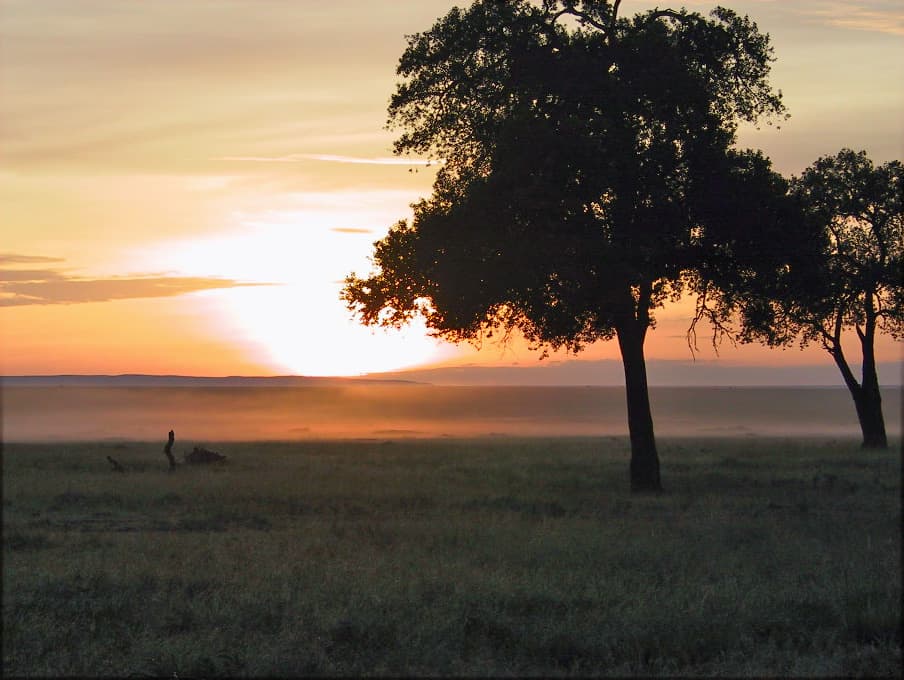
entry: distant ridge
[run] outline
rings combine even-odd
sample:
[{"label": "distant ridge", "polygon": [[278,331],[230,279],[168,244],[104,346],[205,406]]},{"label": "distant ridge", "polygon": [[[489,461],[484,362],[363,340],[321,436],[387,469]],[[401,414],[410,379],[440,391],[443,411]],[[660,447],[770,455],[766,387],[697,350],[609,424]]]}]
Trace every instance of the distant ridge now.
[{"label": "distant ridge", "polygon": [[[624,386],[623,364],[617,360],[584,360],[576,359],[529,365],[487,366],[469,365],[414,369],[350,377],[282,376],[222,376],[218,377],[138,374],[104,375],[56,375],[0,376],[0,387],[32,386],[213,387],[299,387],[368,385],[500,386],[514,387],[569,386]],[[831,361],[810,365],[750,365],[710,360],[654,360],[647,360],[649,385],[654,388],[669,387],[810,387],[845,388],[840,373]],[[904,377],[904,361],[878,363],[880,385],[884,388],[901,388]]]},{"label": "distant ridge", "polygon": [[[714,360],[680,360],[652,359],[646,361],[650,387],[821,387],[846,389],[839,371],[831,360],[811,365],[778,364],[772,365],[747,365],[734,362]],[[487,366],[470,365],[417,369],[370,375],[379,378],[396,378],[438,385],[573,386],[624,386],[624,371],[621,361],[612,359],[602,360],[574,360],[552,361],[531,365]],[[880,385],[885,388],[901,386],[904,373],[904,362],[878,362]]]},{"label": "distant ridge", "polygon": [[286,376],[224,376],[220,377],[132,374],[108,375],[86,375],[64,374],[58,375],[15,376],[0,376],[0,387],[56,386],[105,387],[117,386],[122,387],[272,387],[337,386],[353,384],[417,384],[416,381],[389,377],[385,379],[370,377],[344,377]]}]

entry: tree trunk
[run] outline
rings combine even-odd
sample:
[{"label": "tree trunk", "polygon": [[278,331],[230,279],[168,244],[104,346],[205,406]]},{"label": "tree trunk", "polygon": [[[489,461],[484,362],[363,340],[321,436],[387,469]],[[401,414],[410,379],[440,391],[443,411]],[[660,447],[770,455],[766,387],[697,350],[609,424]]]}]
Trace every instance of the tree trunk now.
[{"label": "tree trunk", "polygon": [[861,332],[857,329],[861,343],[863,355],[861,388],[855,398],[855,404],[863,437],[862,448],[888,448],[887,438],[882,410],[874,347],[876,319],[871,303],[867,308],[865,331]]},{"label": "tree trunk", "polygon": [[887,438],[882,410],[875,355],[875,338],[877,321],[874,302],[874,294],[871,290],[867,298],[865,327],[863,332],[857,327],[858,335],[861,342],[863,358],[860,403],[855,402],[863,436],[862,448],[883,449],[888,447]]},{"label": "tree trunk", "polygon": [[881,396],[877,385],[871,389],[861,388],[859,394],[853,395],[856,409],[863,437],[862,448],[873,449],[888,449],[888,443],[881,403]]},{"label": "tree trunk", "polygon": [[617,337],[622,358],[625,375],[628,422],[631,445],[630,484],[631,492],[658,492],[662,490],[660,476],[660,467],[651,413],[643,347],[646,329],[640,322],[635,320],[621,325],[617,329]]},{"label": "tree trunk", "polygon": [[881,403],[881,398],[871,337],[862,333],[861,338],[863,353],[863,375],[862,384],[858,383],[846,360],[838,339],[830,349],[830,353],[839,369],[853,399],[863,438],[862,448],[877,449],[888,448],[887,437]]}]

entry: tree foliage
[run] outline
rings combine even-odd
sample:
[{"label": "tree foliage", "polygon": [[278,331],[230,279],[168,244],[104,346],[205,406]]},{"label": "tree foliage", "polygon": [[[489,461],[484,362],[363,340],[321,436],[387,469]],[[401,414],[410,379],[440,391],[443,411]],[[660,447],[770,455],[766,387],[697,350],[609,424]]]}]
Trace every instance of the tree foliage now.
[{"label": "tree foliage", "polygon": [[[630,430],[647,429],[646,444],[655,456],[649,414],[643,352],[645,333],[655,323],[654,310],[689,291],[704,292],[709,285],[700,268],[734,251],[754,224],[763,234],[777,230],[784,186],[762,155],[732,149],[739,122],[782,119],[785,105],[767,80],[773,58],[769,40],[750,20],[718,7],[708,17],[683,10],[655,10],[627,18],[617,15],[620,2],[547,0],[540,4],[478,0],[466,10],[454,9],[427,31],[410,36],[397,70],[402,79],[389,105],[389,125],[401,131],[394,150],[442,160],[431,197],[415,204],[413,221],[399,221],[374,248],[374,272],[365,278],[349,275],[342,296],[364,323],[399,326],[420,313],[436,335],[453,341],[478,340],[501,330],[505,335],[517,329],[536,346],[578,351],[588,343],[617,336],[625,361]],[[738,199],[733,204],[716,196],[715,186]]]},{"label": "tree foliage", "polygon": [[900,161],[892,161],[876,167],[865,153],[844,149],[834,156],[822,157],[791,183],[791,195],[803,206],[804,216],[819,230],[817,239],[795,259],[796,270],[789,269],[767,288],[770,295],[759,301],[759,307],[750,307],[744,317],[745,331],[749,338],[761,339],[773,346],[787,345],[799,339],[803,344],[818,342],[830,351],[841,343],[841,331],[854,328],[860,338],[865,338],[869,325],[900,340],[904,332],[904,167]]},{"label": "tree foliage", "polygon": [[[617,17],[614,5],[598,2],[546,2],[539,8],[524,2],[477,2],[467,10],[454,9],[427,32],[413,35],[397,67],[402,80],[389,106],[390,125],[404,130],[394,145],[397,153],[427,154],[442,161],[431,198],[414,205],[414,222],[399,222],[374,250],[375,275],[366,279],[350,276],[344,297],[368,324],[400,325],[421,312],[438,335],[453,340],[473,339],[493,327],[518,328],[537,343],[576,350],[595,339],[612,337],[618,316],[643,314],[682,294],[702,256],[701,246],[732,234],[702,234],[715,209],[725,210],[719,230],[732,230],[731,217],[750,214],[748,200],[734,206],[709,200],[713,182],[730,185],[739,200],[752,182],[768,188],[776,182],[761,155],[730,151],[739,121],[782,116],[785,107],[766,79],[773,56],[767,39],[750,20],[718,7],[709,18],[684,11],[657,10],[626,19]],[[580,20],[580,28],[571,31],[559,21],[565,15]]]},{"label": "tree foliage", "polygon": [[[807,246],[790,251],[790,262],[774,276],[760,281],[746,281],[737,288],[744,340],[758,340],[772,346],[818,343],[832,356],[854,398],[867,446],[886,446],[875,357],[875,334],[884,332],[899,340],[904,333],[904,165],[898,160],[875,166],[865,153],[843,148],[837,155],[819,158],[810,168],[790,182],[790,196],[800,207],[800,219],[806,221]],[[842,343],[844,330],[855,330],[862,356],[862,378],[858,381],[851,368]]]}]

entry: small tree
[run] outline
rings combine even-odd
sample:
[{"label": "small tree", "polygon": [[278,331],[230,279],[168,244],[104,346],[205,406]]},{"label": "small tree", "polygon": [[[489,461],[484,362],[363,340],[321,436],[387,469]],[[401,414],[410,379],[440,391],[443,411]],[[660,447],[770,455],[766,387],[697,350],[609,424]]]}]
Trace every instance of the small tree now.
[{"label": "small tree", "polygon": [[[688,291],[704,292],[697,270],[736,239],[740,223],[768,233],[784,188],[762,155],[732,151],[738,121],[781,115],[785,108],[767,81],[772,55],[768,38],[752,22],[720,7],[708,18],[687,11],[657,10],[626,19],[617,15],[620,2],[546,0],[539,6],[523,1],[478,0],[467,11],[453,9],[427,32],[411,36],[397,71],[403,78],[389,104],[390,123],[403,129],[394,150],[444,158],[431,198],[415,204],[413,223],[400,222],[374,247],[375,272],[366,278],[349,275],[342,296],[365,324],[399,326],[420,313],[436,335],[452,341],[477,341],[500,330],[505,336],[517,329],[538,348],[565,348],[576,353],[595,340],[617,338],[623,360],[632,455],[630,473],[632,491],[659,490],[661,486],[643,349],[647,332],[655,323],[653,311]],[[732,204],[713,198],[715,182],[738,198]]]},{"label": "small tree", "polygon": [[[745,283],[740,294],[744,340],[759,340],[771,346],[789,345],[798,339],[803,346],[816,341],[833,357],[852,396],[861,428],[864,448],[887,448],[887,442],[875,356],[875,338],[879,331],[900,339],[904,331],[904,168],[898,160],[875,167],[865,153],[844,149],[836,155],[820,158],[790,185],[791,196],[801,207],[801,218],[809,223],[808,231],[815,234],[804,247],[792,253],[788,264],[773,277]],[[853,329],[859,341],[862,360],[862,380],[856,378],[842,346],[842,331]]]}]

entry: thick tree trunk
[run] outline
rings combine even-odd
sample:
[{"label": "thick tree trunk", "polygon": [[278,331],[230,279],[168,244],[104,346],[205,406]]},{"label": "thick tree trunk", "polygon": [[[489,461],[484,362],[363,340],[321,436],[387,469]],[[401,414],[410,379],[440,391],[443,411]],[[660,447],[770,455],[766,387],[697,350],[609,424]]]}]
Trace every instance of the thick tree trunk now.
[{"label": "thick tree trunk", "polygon": [[886,449],[888,445],[882,409],[875,355],[875,338],[877,321],[871,293],[868,298],[865,328],[863,332],[856,328],[861,342],[863,361],[860,397],[855,403],[863,437],[862,448]]},{"label": "thick tree trunk", "polygon": [[873,335],[869,328],[867,333],[859,333],[863,351],[863,373],[862,384],[858,383],[848,364],[838,338],[830,349],[830,353],[839,369],[853,399],[863,438],[862,448],[881,449],[889,448],[882,409],[881,398],[874,354]]},{"label": "thick tree trunk", "polygon": [[860,383],[863,387],[860,391],[860,401],[857,405],[857,416],[860,420],[860,429],[863,433],[863,449],[888,449],[888,437],[885,433],[885,420],[882,416],[882,396],[879,391],[879,376],[876,370],[876,315],[872,292],[867,299],[866,326],[863,333],[857,328],[857,334],[860,338],[860,344],[863,349],[863,378]]},{"label": "thick tree trunk", "polygon": [[863,439],[861,447],[872,449],[888,449],[888,443],[881,403],[881,397],[878,386],[871,389],[861,388],[858,394],[853,395]]},{"label": "thick tree trunk", "polygon": [[637,321],[618,326],[617,336],[625,374],[628,422],[631,445],[630,484],[632,492],[658,492],[662,490],[660,476],[660,467],[651,413],[644,355],[643,349],[646,327]]}]

